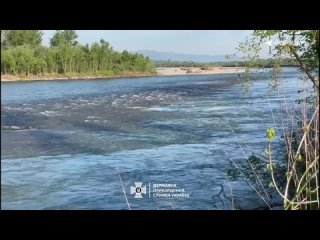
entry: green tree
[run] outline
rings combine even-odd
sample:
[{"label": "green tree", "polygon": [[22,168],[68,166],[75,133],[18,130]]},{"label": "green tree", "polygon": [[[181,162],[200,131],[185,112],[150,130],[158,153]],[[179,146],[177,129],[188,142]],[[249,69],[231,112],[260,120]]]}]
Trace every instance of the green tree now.
[{"label": "green tree", "polygon": [[75,30],[57,30],[53,37],[51,38],[50,42],[51,46],[58,46],[64,44],[68,45],[72,45],[74,46],[78,44],[77,40],[76,40],[78,37]]},{"label": "green tree", "polygon": [[63,73],[71,72],[72,71],[71,67],[73,56],[73,47],[69,45],[65,44],[61,44],[57,49],[57,58],[58,62],[60,65],[60,72]]},{"label": "green tree", "polygon": [[43,33],[39,30],[5,30],[2,34],[1,39],[3,39],[3,43],[2,41],[4,47],[13,47],[20,46],[26,44],[31,45],[29,46],[35,47],[40,45],[42,41],[42,37]]},{"label": "green tree", "polygon": [[17,69],[17,71],[21,74],[25,74],[28,76],[31,71],[32,73],[33,69],[33,68],[36,62],[36,60],[34,56],[34,49],[33,49],[28,45],[22,45],[24,46],[19,46],[15,48],[11,49],[13,50],[13,55],[16,61]]},{"label": "green tree", "polygon": [[250,66],[255,66],[256,61],[259,57],[262,48],[268,40],[273,44],[273,49],[270,53],[273,55],[275,63],[280,61],[278,60],[284,57],[289,57],[297,62],[301,71],[306,74],[307,78],[312,82],[317,93],[319,93],[319,30],[257,30],[244,42],[239,45],[239,50],[245,53],[248,60],[252,63]]},{"label": "green tree", "polygon": [[[122,53],[114,51],[108,42],[102,39],[98,42],[94,43],[90,46],[87,44],[84,46],[76,43],[77,36],[74,30],[66,30],[64,31],[58,30],[51,40],[51,47],[33,44],[29,41],[24,41],[23,45],[16,45],[18,38],[14,38],[11,30],[0,31],[6,43],[6,47],[1,49],[1,74],[25,75],[34,74],[66,74],[80,73],[80,74],[109,76],[133,72],[143,72],[154,73],[154,67],[150,60],[141,55],[133,54],[126,51]],[[17,30],[16,36],[23,37],[27,32]]]},{"label": "green tree", "polygon": [[4,47],[3,42],[4,44],[4,40],[6,33],[7,30],[1,30],[1,49]]},{"label": "green tree", "polygon": [[5,50],[1,51],[1,70],[3,74],[11,73],[15,74],[16,72],[16,60],[14,56],[13,55],[12,51],[8,50]]}]

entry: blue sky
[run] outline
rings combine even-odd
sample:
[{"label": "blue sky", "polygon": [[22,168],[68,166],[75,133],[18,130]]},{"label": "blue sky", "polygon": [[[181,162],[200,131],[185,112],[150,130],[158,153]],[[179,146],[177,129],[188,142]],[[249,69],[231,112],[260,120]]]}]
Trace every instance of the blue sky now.
[{"label": "blue sky", "polygon": [[[246,36],[249,36],[252,31],[248,30],[78,30],[77,33],[79,37],[78,41],[82,44],[96,42],[102,39],[104,39],[109,42],[114,49],[120,51],[127,50],[131,51],[146,50],[152,50],[157,51],[178,53],[197,54],[220,55],[232,54],[235,53],[235,49],[241,41],[245,40]],[[49,45],[49,40],[53,35],[55,31],[53,30],[44,30],[43,40],[45,45]]]}]

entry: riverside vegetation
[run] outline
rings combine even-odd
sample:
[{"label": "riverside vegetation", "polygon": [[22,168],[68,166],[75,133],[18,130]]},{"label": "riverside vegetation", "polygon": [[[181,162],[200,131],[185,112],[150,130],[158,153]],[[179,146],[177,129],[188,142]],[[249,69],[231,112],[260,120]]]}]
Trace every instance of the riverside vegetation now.
[{"label": "riverside vegetation", "polygon": [[[289,210],[320,209],[319,186],[319,30],[291,30],[287,31],[269,30],[260,30],[254,32],[251,37],[239,45],[239,50],[246,54],[248,61],[248,68],[242,83],[245,85],[250,85],[250,68],[257,67],[257,60],[263,43],[269,40],[276,40],[276,44],[274,44],[274,50],[269,53],[273,55],[275,65],[272,68],[273,79],[270,85],[273,90],[277,91],[277,87],[282,83],[280,63],[283,56],[290,56],[298,65],[301,72],[301,80],[312,83],[314,90],[310,93],[306,87],[300,90],[301,98],[296,100],[298,106],[294,109],[289,109],[285,99],[281,126],[277,127],[273,119],[274,125],[267,129],[267,146],[261,157],[268,161],[265,165],[269,172],[270,180],[269,188],[274,190],[283,200],[283,208]],[[273,140],[276,135],[282,135],[286,151],[285,161],[278,161],[281,157],[274,154],[272,150],[272,144]],[[258,186],[262,198],[268,197],[263,195],[265,188],[261,182],[257,168],[252,167],[252,163],[248,160],[254,176],[253,183]],[[273,114],[271,110],[271,117]]]},{"label": "riverside vegetation", "polygon": [[57,30],[50,42],[50,47],[42,45],[42,32],[39,30],[1,30],[1,78],[28,78],[37,77],[48,78],[61,77],[65,78],[76,77],[102,77],[123,76],[150,75],[155,73],[155,68],[149,58],[137,53],[131,53],[127,51],[118,52],[113,49],[108,42],[102,39],[98,42],[93,43],[90,47],[89,44],[82,45],[77,42],[77,33],[73,30]]},{"label": "riverside vegetation", "polygon": [[[169,60],[165,61],[154,61],[155,66],[160,68],[163,67],[198,67],[204,70],[209,69],[213,67],[247,67],[251,64],[250,63],[249,61],[230,61],[230,57],[226,55],[226,62],[220,62],[204,63],[189,61],[183,61],[185,62],[177,61],[173,61]],[[254,64],[258,67],[265,68],[271,68],[275,66],[277,64],[279,64],[276,60],[269,58],[271,59],[257,59]],[[287,58],[282,58],[281,60],[280,58],[280,66],[285,67],[294,67],[298,66],[297,62],[293,59]]]}]

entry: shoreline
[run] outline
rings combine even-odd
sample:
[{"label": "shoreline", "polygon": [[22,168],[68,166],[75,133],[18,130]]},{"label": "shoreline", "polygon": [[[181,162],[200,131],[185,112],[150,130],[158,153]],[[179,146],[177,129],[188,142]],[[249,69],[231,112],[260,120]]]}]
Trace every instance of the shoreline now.
[{"label": "shoreline", "polygon": [[131,78],[140,77],[163,76],[167,76],[190,75],[199,75],[220,74],[237,73],[239,74],[244,72],[246,68],[237,67],[239,68],[231,67],[215,67],[210,69],[204,70],[199,69],[201,68],[193,67],[188,67],[184,68],[176,67],[165,67],[161,68],[156,68],[157,74],[136,73],[132,73],[114,76],[105,76],[101,75],[95,76],[91,75],[85,76],[39,76],[19,77],[11,75],[1,75],[1,82],[19,82],[46,81],[59,80],[57,81],[64,80],[92,80],[120,78]]},{"label": "shoreline", "polygon": [[83,76],[70,76],[72,77],[64,76],[39,76],[19,77],[10,75],[2,76],[1,77],[1,83],[18,82],[23,82],[44,81],[56,81],[77,80],[101,80],[105,79],[122,78],[130,78],[145,77],[156,76],[156,74],[123,74],[125,75],[109,76],[105,76],[101,75],[95,76],[91,75]]},{"label": "shoreline", "polygon": [[202,69],[198,67],[164,67],[162,68],[156,68],[158,77],[159,76],[165,76],[186,75],[203,75],[216,74],[241,73],[245,72],[246,68],[242,67],[211,67],[207,69]]}]

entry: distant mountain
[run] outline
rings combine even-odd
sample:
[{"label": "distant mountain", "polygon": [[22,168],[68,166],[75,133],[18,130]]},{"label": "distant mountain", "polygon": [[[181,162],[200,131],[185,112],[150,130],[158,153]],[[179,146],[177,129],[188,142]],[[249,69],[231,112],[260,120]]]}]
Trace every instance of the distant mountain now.
[{"label": "distant mountain", "polygon": [[241,58],[236,56],[231,57],[231,59],[227,60],[225,55],[211,55],[191,54],[185,54],[166,52],[161,52],[146,50],[141,50],[137,52],[140,53],[144,55],[149,57],[151,60],[158,61],[166,61],[170,59],[172,61],[189,61],[206,63],[213,62],[224,62],[232,60],[237,61],[241,60]]}]

